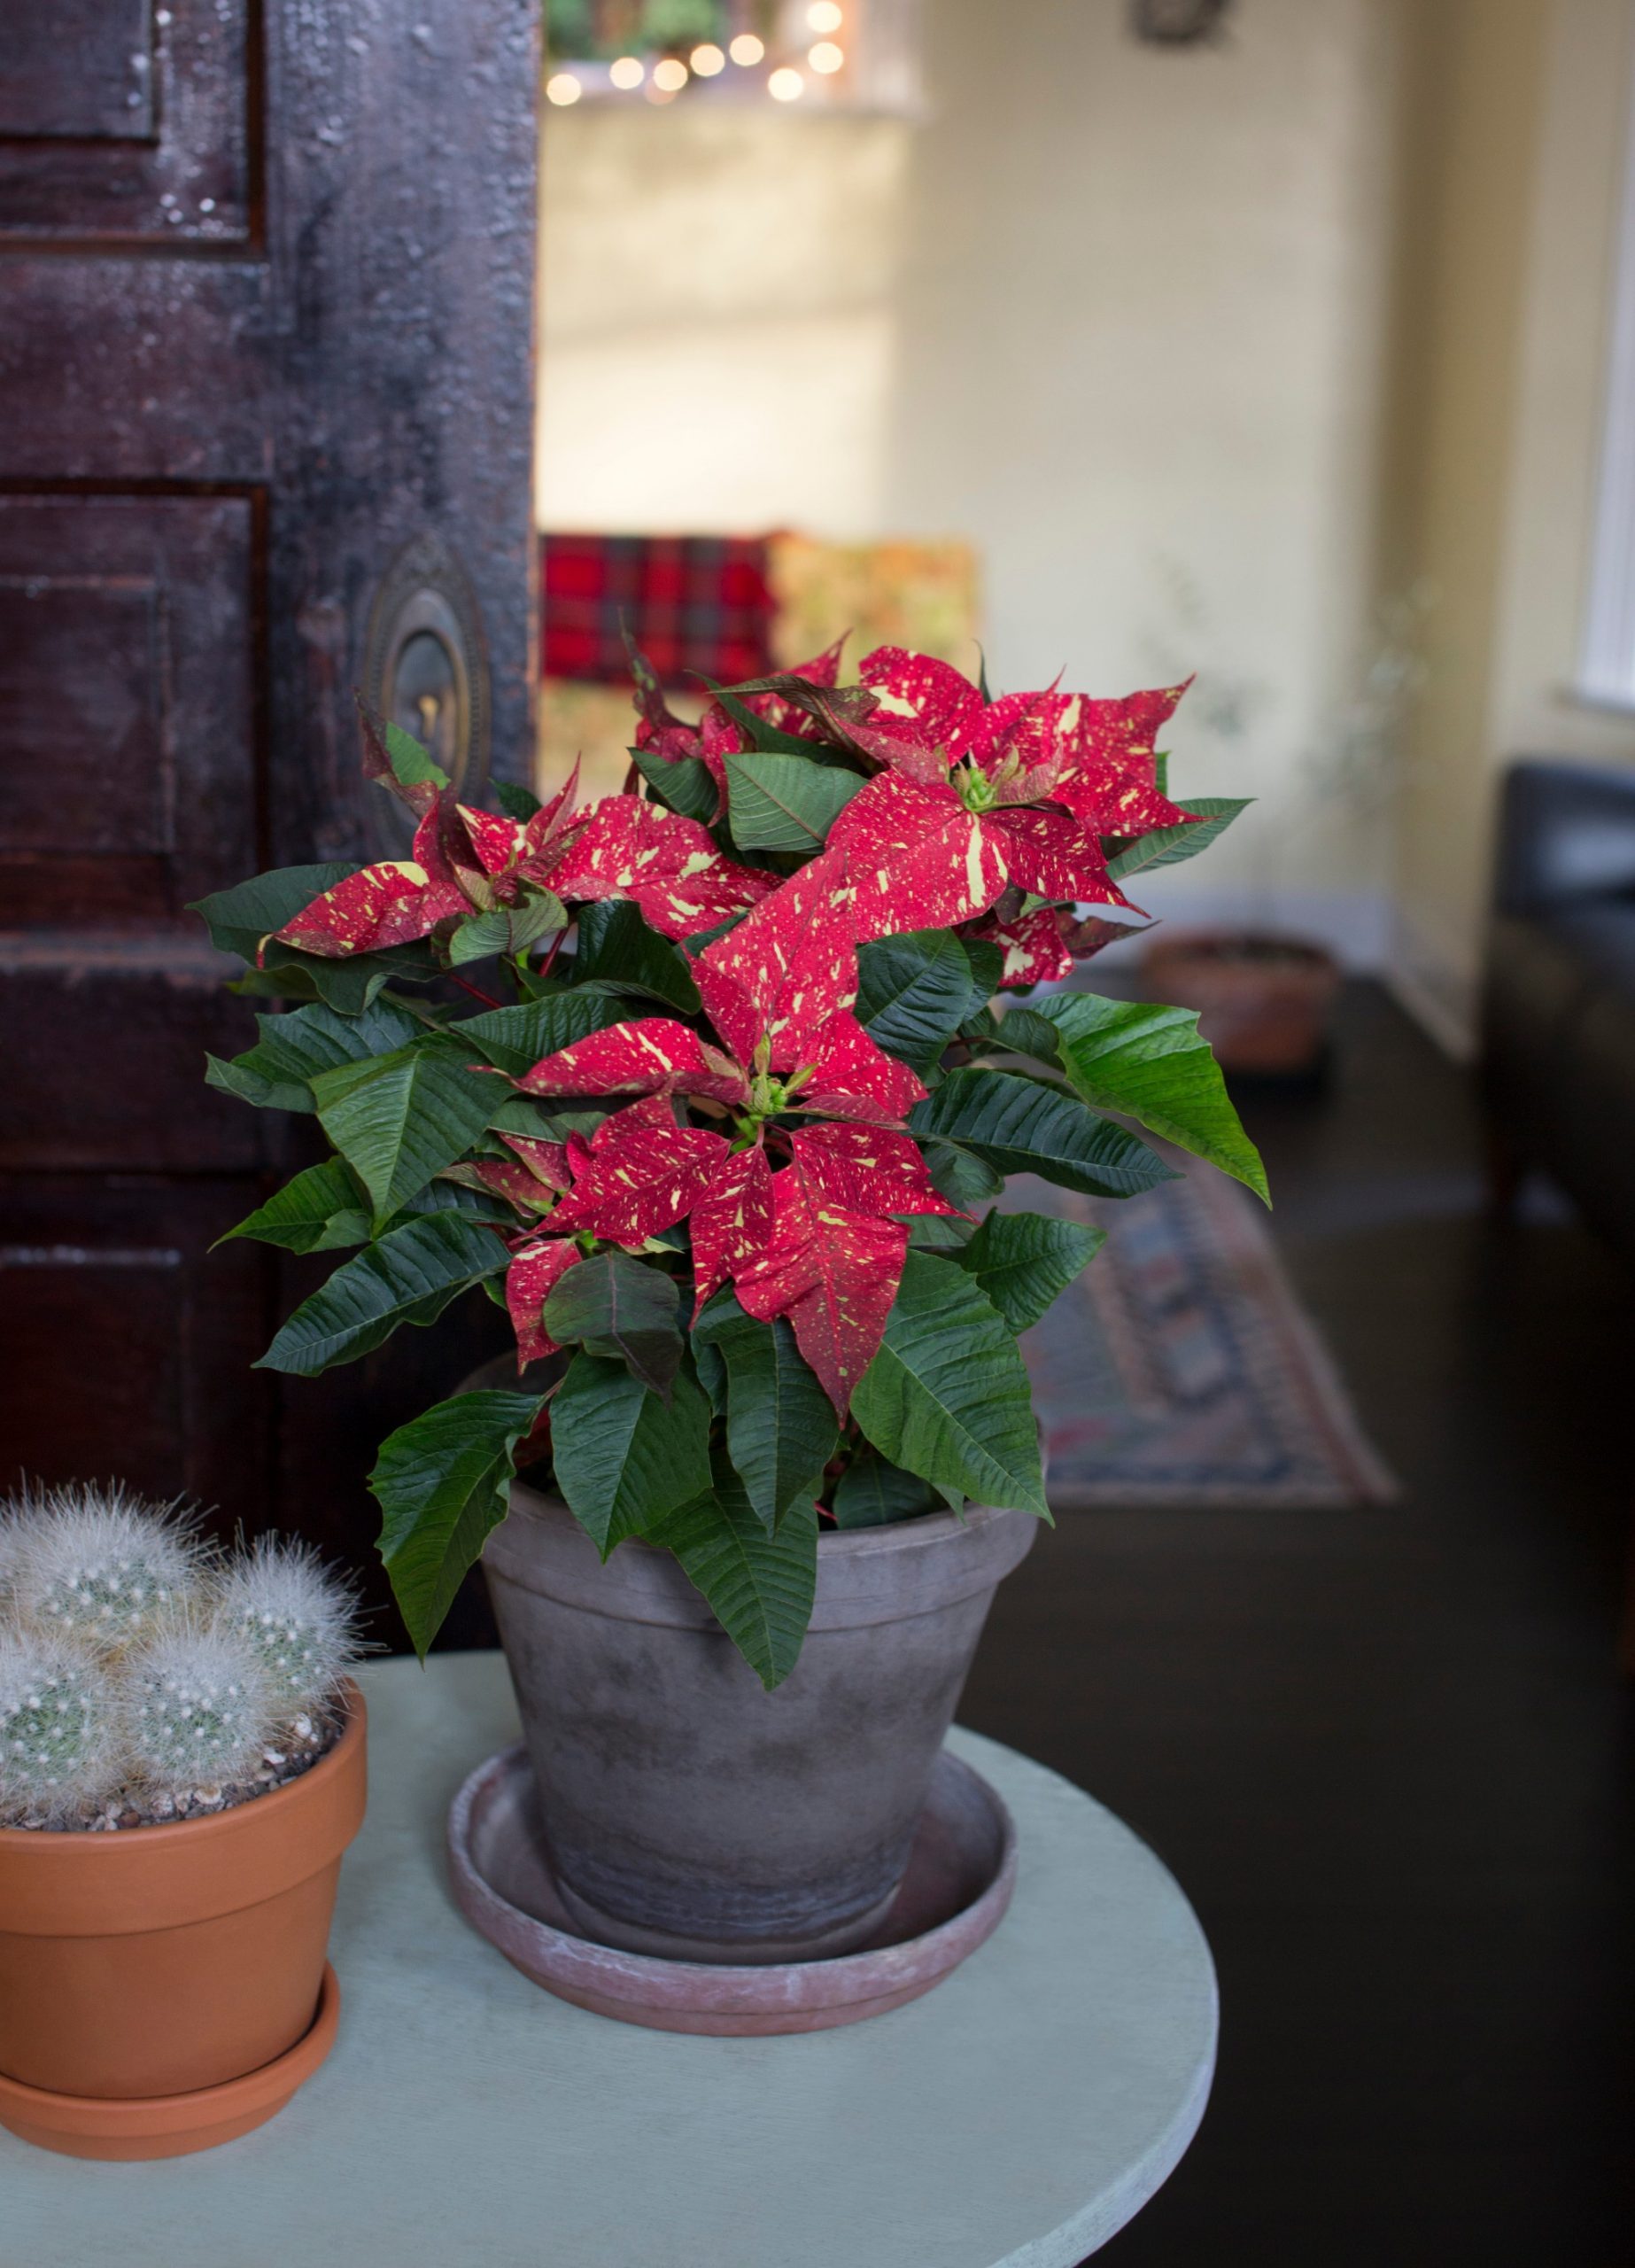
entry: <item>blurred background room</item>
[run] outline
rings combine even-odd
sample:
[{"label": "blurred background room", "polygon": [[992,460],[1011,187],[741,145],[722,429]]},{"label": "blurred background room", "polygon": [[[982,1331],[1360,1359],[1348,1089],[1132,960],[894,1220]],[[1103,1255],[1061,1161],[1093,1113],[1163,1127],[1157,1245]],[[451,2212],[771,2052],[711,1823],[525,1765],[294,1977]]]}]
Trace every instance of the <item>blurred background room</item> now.
[{"label": "blurred background room", "polygon": [[[1032,1337],[1058,1530],[1002,1590],[961,1715],[1102,1797],[1174,1867],[1215,1947],[1225,2011],[1217,2089],[1195,2148],[1107,2256],[1151,2268],[1608,2268],[1635,2256],[1635,1982],[1629,1763],[1635,1233],[1635,0],[548,0],[247,3],[64,0],[79,46],[29,8],[0,125],[0,826],[4,1463],[58,1479],[114,1456],[137,1486],[190,1488],[251,1528],[276,1520],[373,1571],[373,1444],[449,1365],[423,1333],[314,1385],[249,1369],[312,1263],[214,1239],[306,1153],[200,1083],[201,1054],[247,1046],[249,1014],[182,909],[265,859],[400,855],[355,782],[351,688],[360,684],[460,776],[617,789],[631,761],[628,629],[678,709],[829,646],[908,645],[1011,689],[1052,682],[1109,695],[1195,679],[1168,734],[1172,793],[1245,803],[1208,858],[1126,882],[1151,920],[1068,981],[1201,1008],[1271,1177],[1272,1213],[1213,1169],[1094,1215],[1112,1234],[1095,1269]],[[504,1319],[470,1295],[469,1360],[500,1351]],[[475,1581],[446,1639],[492,1642]],[[371,1571],[376,1635],[405,1643]]]}]

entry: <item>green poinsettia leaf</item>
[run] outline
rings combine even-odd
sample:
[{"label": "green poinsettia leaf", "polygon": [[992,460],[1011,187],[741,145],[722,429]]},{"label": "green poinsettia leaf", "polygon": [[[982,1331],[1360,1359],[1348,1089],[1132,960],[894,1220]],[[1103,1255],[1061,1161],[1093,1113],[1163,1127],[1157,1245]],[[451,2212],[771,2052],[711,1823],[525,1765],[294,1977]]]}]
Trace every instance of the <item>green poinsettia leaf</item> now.
[{"label": "green poinsettia leaf", "polygon": [[356,1170],[373,1200],[377,1221],[400,1208],[442,1169],[455,1161],[484,1130],[494,1106],[496,1081],[491,1074],[472,1070],[440,1048],[411,1045],[378,1059],[342,1066],[317,1076],[312,1083],[321,1122],[333,1145]]},{"label": "green poinsettia leaf", "polygon": [[938,1192],[949,1202],[967,1211],[998,1195],[1004,1187],[1004,1176],[984,1158],[952,1141],[922,1138],[921,1146],[930,1177]]},{"label": "green poinsettia leaf", "polygon": [[794,1504],[772,1535],[754,1509],[737,1474],[719,1457],[712,1486],[649,1523],[647,1540],[671,1551],[768,1692],[775,1689],[794,1669],[811,1614],[816,1588],[818,1521],[815,1504],[809,1501]]},{"label": "green poinsettia leaf", "polygon": [[486,1536],[506,1516],[515,1446],[531,1433],[546,1397],[517,1391],[491,1390],[461,1395],[436,1406],[386,1437],[368,1484],[382,1507],[382,1529],[378,1547],[411,1640],[422,1661],[468,1571],[480,1555]]},{"label": "green poinsettia leaf", "polygon": [[500,906],[466,919],[455,929],[448,945],[451,965],[459,966],[498,954],[515,957],[524,952],[543,936],[566,928],[570,916],[561,900],[548,889],[530,887],[515,907]]},{"label": "green poinsettia leaf", "polygon": [[1000,1313],[1011,1332],[1019,1333],[1031,1326],[1083,1269],[1105,1240],[1105,1231],[1084,1224],[1031,1213],[1007,1214],[990,1212],[967,1243],[954,1255]]},{"label": "green poinsettia leaf", "polygon": [[556,1484],[577,1520],[605,1557],[621,1540],[643,1534],[651,1520],[709,1487],[709,1402],[686,1363],[676,1375],[668,1403],[632,1375],[622,1361],[577,1352],[553,1405],[553,1450]]},{"label": "green poinsettia leaf", "polygon": [[860,944],[857,954],[859,990],[855,1014],[879,1046],[923,1074],[935,1065],[972,1008],[973,977],[971,959],[962,941],[947,930],[929,929],[905,933]]},{"label": "green poinsettia leaf", "polygon": [[967,1020],[980,1016],[999,988],[1004,967],[1004,957],[1001,948],[990,941],[967,937],[961,941],[970,966],[972,991]]},{"label": "green poinsettia leaf", "polygon": [[[263,1205],[217,1240],[219,1244],[242,1237],[270,1243],[299,1254],[365,1240],[368,1232],[368,1215],[360,1210],[364,1201],[361,1188],[343,1161],[332,1158],[298,1173]],[[361,1236],[348,1232],[353,1218],[363,1222]],[[345,1224],[337,1234],[331,1227],[337,1220]]]},{"label": "green poinsettia leaf", "polygon": [[856,1454],[834,1488],[832,1509],[837,1526],[847,1528],[880,1526],[944,1509],[944,1496],[932,1483],[898,1466],[865,1442]]},{"label": "green poinsettia leaf", "polygon": [[977,1155],[1002,1173],[1034,1172],[1051,1181],[1089,1193],[1123,1197],[1176,1177],[1158,1155],[1125,1129],[1091,1111],[1073,1094],[1021,1076],[972,1065],[952,1072],[930,1097],[914,1106],[907,1122],[921,1138],[941,1137]]},{"label": "green poinsettia leaf", "polygon": [[514,1076],[520,1076],[539,1061],[574,1042],[638,1013],[617,993],[589,986],[575,989],[558,989],[539,998],[463,1019],[446,1028],[450,1039]]},{"label": "green poinsettia leaf", "polygon": [[800,754],[728,754],[725,759],[728,795],[728,820],[732,840],[740,850],[788,852],[809,857],[822,849],[834,819],[865,783],[858,774],[814,763],[810,753]]},{"label": "green poinsettia leaf", "polygon": [[542,809],[539,798],[527,786],[507,780],[495,780],[492,790],[502,812],[519,825],[524,825]]},{"label": "green poinsettia leaf", "polygon": [[1128,1114],[1154,1132],[1237,1177],[1269,1205],[1269,1193],[1263,1163],[1243,1128],[1209,1045],[1199,1034],[1197,1014],[1177,1006],[1134,1003],[1086,993],[1060,993],[1042,1002],[1034,1014],[1056,1032],[1060,1062],[1076,1092],[1088,1103]]},{"label": "green poinsettia leaf", "polygon": [[1254,799],[1198,797],[1187,799],[1185,807],[1200,817],[1157,829],[1129,842],[1108,861],[1109,874],[1120,882],[1143,872],[1182,863],[1205,850]]},{"label": "green poinsettia leaf", "polygon": [[717,1355],[725,1365],[728,1452],[752,1509],[770,1534],[795,1505],[815,1499],[839,1435],[833,1409],[823,1386],[799,1353],[793,1329],[783,1317],[768,1324],[748,1317],[731,1291],[723,1290],[712,1299],[694,1327],[694,1348]]},{"label": "green poinsettia leaf", "polygon": [[309,1113],[317,1107],[311,1083],[319,1074],[343,1066],[380,1058],[419,1039],[424,1029],[415,1017],[393,1002],[377,999],[353,1015],[342,1015],[322,1003],[256,1018],[260,1038],[257,1045],[227,1064],[207,1057],[206,1083],[260,1107]]},{"label": "green poinsettia leaf", "polygon": [[189,910],[201,915],[217,948],[253,965],[263,941],[289,922],[322,892],[360,870],[357,862],[324,862],[275,870],[190,903]]},{"label": "green poinsettia leaf", "polygon": [[507,1266],[506,1247],[493,1230],[457,1212],[440,1212],[407,1222],[341,1265],[287,1320],[256,1367],[310,1377],[368,1353],[384,1342],[401,1324],[426,1325],[432,1322],[461,1291]]},{"label": "green poinsettia leaf", "polygon": [[632,760],[647,781],[655,798],[673,812],[707,825],[714,820],[719,799],[719,789],[707,765],[698,757],[668,760],[647,750],[632,750]]},{"label": "green poinsettia leaf", "polygon": [[1027,1376],[1013,1335],[974,1279],[954,1261],[910,1248],[879,1350],[854,1391],[850,1411],[866,1439],[895,1464],[923,1479],[984,1503],[1027,1511],[1049,1521]]},{"label": "green poinsettia leaf", "polygon": [[593,980],[606,988],[624,990],[649,997],[686,1015],[700,1014],[701,1002],[684,951],[647,927],[639,908],[631,901],[609,899],[584,905],[577,909],[577,943],[571,974],[576,986]]},{"label": "green poinsettia leaf", "polygon": [[546,1337],[561,1344],[579,1343],[588,1354],[621,1359],[633,1379],[668,1401],[685,1351],[678,1282],[662,1270],[615,1248],[593,1254],[570,1268],[546,1299],[542,1318]]},{"label": "green poinsettia leaf", "polygon": [[814,757],[813,743],[801,736],[774,726],[732,692],[725,690],[707,676],[703,680],[728,716],[738,725],[753,753],[785,755],[811,762]]}]

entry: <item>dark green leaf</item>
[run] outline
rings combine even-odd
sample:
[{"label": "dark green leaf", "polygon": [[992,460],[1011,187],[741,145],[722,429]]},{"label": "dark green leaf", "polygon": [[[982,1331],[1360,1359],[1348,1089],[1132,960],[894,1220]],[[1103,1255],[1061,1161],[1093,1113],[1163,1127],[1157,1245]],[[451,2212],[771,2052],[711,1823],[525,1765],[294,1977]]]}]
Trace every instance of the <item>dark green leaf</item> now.
[{"label": "dark green leaf", "polygon": [[545,1397],[516,1391],[490,1390],[457,1396],[430,1410],[386,1437],[368,1485],[381,1504],[383,1519],[379,1547],[397,1602],[417,1652],[422,1660],[468,1570],[477,1559],[487,1534],[506,1515],[514,1449],[536,1422]]},{"label": "dark green leaf", "polygon": [[[364,1241],[368,1232],[368,1215],[360,1210],[363,1193],[344,1161],[333,1158],[298,1174],[262,1206],[223,1236],[218,1243],[244,1237],[282,1247],[298,1254]],[[363,1223],[360,1233],[352,1232],[356,1222]]]},{"label": "dark green leaf", "polygon": [[525,951],[544,935],[566,928],[570,918],[561,900],[550,890],[531,886],[525,889],[517,906],[500,906],[465,919],[454,931],[448,948],[451,965],[458,966],[500,953],[515,957]]},{"label": "dark green leaf", "polygon": [[769,1692],[780,1684],[794,1666],[812,1611],[816,1586],[818,1526],[816,1508],[810,1501],[792,1507],[774,1535],[770,1536],[731,1468],[719,1459],[714,1485],[649,1524],[647,1540],[672,1551],[745,1659]]},{"label": "dark green leaf", "polygon": [[719,789],[707,765],[698,757],[667,760],[649,750],[632,750],[632,759],[648,782],[655,797],[670,810],[706,825],[714,820],[719,799]]},{"label": "dark green leaf", "polygon": [[1024,1510],[1049,1520],[1027,1373],[1011,1332],[972,1278],[953,1261],[910,1248],[880,1349],[854,1391],[850,1411],[866,1438],[894,1463],[934,1483],[963,1492],[979,1502]]},{"label": "dark green leaf", "polygon": [[972,1007],[972,967],[962,941],[947,930],[926,928],[863,944],[858,949],[859,992],[856,1008],[856,1017],[880,1047],[922,1073],[935,1064]]},{"label": "dark green leaf", "polygon": [[684,1350],[677,1281],[660,1269],[615,1248],[591,1255],[569,1270],[546,1298],[542,1317],[546,1336],[562,1345],[578,1341],[588,1354],[621,1359],[633,1378],[668,1402]]},{"label": "dark green leaf", "polygon": [[1157,829],[1129,843],[1109,860],[1108,873],[1116,880],[1123,880],[1142,872],[1184,862],[1208,847],[1253,799],[1195,797],[1187,799],[1184,807],[1201,815],[1199,819]]},{"label": "dark green leaf", "polygon": [[320,1121],[333,1144],[353,1167],[370,1192],[378,1221],[399,1209],[444,1167],[454,1161],[483,1131],[494,1106],[496,1080],[491,1073],[474,1071],[438,1050],[410,1045],[384,1057],[323,1072],[312,1083]]},{"label": "dark green leaf", "polygon": [[618,995],[589,988],[556,990],[541,998],[466,1018],[446,1028],[450,1037],[513,1076],[520,1076],[536,1063],[577,1040],[638,1013]]},{"label": "dark green leaf", "polygon": [[1126,1130],[1089,1110],[1077,1097],[1019,1075],[972,1065],[951,1073],[933,1095],[914,1106],[908,1124],[918,1137],[941,1136],[957,1143],[1003,1173],[1032,1171],[1060,1184],[1091,1193],[1123,1197],[1175,1177],[1159,1156]]},{"label": "dark green leaf", "polygon": [[1003,954],[1001,948],[990,941],[968,937],[961,940],[971,967],[972,994],[967,1017],[974,1017],[981,1014],[998,990],[1003,972]]},{"label": "dark green leaf", "polygon": [[319,1003],[278,1014],[257,1015],[260,1042],[228,1064],[207,1056],[206,1084],[260,1107],[309,1113],[316,1107],[309,1082],[327,1069],[384,1055],[419,1037],[423,1027],[396,1003],[377,1000],[354,1016],[344,1016]]},{"label": "dark green leaf", "polygon": [[506,780],[496,780],[493,783],[494,794],[502,812],[519,825],[524,825],[542,809],[539,798],[526,786]]},{"label": "dark green leaf", "polygon": [[639,907],[632,902],[611,899],[583,905],[577,912],[578,935],[572,976],[577,985],[593,979],[607,985],[647,995],[686,1015],[700,1014],[701,1003],[685,955],[680,949],[648,928]]},{"label": "dark green leaf", "polygon": [[645,1533],[652,1521],[710,1487],[708,1435],[711,1414],[708,1401],[686,1365],[676,1375],[669,1404],[633,1378],[622,1362],[580,1352],[576,1353],[553,1407],[553,1448],[556,1483],[571,1511],[605,1557],[621,1540]]},{"label": "dark green leaf", "polygon": [[1210,1047],[1197,1030],[1197,1014],[1177,1006],[1132,1003],[1085,993],[1062,993],[1042,1001],[1036,1014],[1058,1032],[1060,1060],[1073,1088],[1087,1102],[1127,1114],[1155,1132],[1238,1178],[1269,1204],[1264,1165],[1242,1126]]},{"label": "dark green leaf", "polygon": [[949,1201],[968,1211],[1000,1193],[1004,1186],[1004,1175],[983,1158],[951,1141],[931,1139],[921,1144],[930,1177],[940,1193]]},{"label": "dark green leaf", "polygon": [[295,999],[318,999],[342,1015],[357,1015],[374,1001],[389,983],[432,983],[440,972],[429,942],[422,941],[378,952],[338,959],[320,958],[276,943],[266,947],[266,967],[249,970],[231,989],[239,992]]},{"label": "dark green leaf", "polygon": [[256,1367],[309,1377],[373,1350],[404,1323],[423,1326],[432,1322],[461,1290],[507,1266],[506,1248],[493,1231],[453,1211],[414,1219],[340,1266],[288,1319]]},{"label": "dark green leaf", "polygon": [[972,1275],[1012,1332],[1019,1333],[1032,1326],[1094,1255],[1106,1238],[1103,1230],[1048,1216],[990,1212],[972,1238],[954,1256]]},{"label": "dark green leaf", "polygon": [[865,783],[856,773],[817,764],[809,754],[797,755],[728,754],[725,758],[730,827],[734,843],[741,850],[770,850],[810,855],[822,848],[835,818]]},{"label": "dark green leaf", "polygon": [[799,1503],[815,1498],[838,1437],[833,1409],[825,1390],[797,1349],[792,1327],[782,1317],[768,1325],[747,1316],[730,1290],[717,1293],[694,1327],[694,1345],[717,1350],[725,1361],[727,1382],[727,1447],[751,1506],[770,1534]]},{"label": "dark green leaf", "polygon": [[513,1093],[504,1096],[491,1111],[485,1125],[493,1132],[517,1134],[545,1140],[565,1140],[570,1132],[580,1132],[588,1138],[608,1114],[606,1109],[595,1107],[554,1109],[531,1097]]},{"label": "dark green leaf", "polygon": [[217,948],[253,964],[263,940],[289,922],[318,896],[360,869],[356,862],[329,862],[275,870],[254,877],[233,888],[208,895],[189,906],[204,919]]},{"label": "dark green leaf", "polygon": [[930,1482],[891,1463],[871,1446],[864,1444],[835,1487],[832,1507],[837,1526],[849,1528],[880,1526],[943,1509],[943,1497]]},{"label": "dark green leaf", "polygon": [[974,1232],[975,1223],[969,1220],[948,1216],[918,1216],[907,1223],[910,1247],[934,1250],[957,1251],[967,1244]]}]

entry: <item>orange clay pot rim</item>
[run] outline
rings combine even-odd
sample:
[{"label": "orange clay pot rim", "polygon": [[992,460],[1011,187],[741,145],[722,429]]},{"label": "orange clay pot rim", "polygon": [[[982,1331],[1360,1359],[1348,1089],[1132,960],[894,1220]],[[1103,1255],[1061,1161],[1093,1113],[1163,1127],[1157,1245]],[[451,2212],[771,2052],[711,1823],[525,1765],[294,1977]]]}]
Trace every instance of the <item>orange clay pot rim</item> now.
[{"label": "orange clay pot rim", "polygon": [[110,1832],[96,1832],[87,1829],[0,1828],[0,1852],[36,1849],[45,1843],[60,1851],[82,1847],[99,1851],[116,1845],[129,1849],[138,1839],[144,1849],[156,1852],[231,1823],[240,1823],[252,1813],[259,1820],[269,1819],[313,1792],[312,1783],[321,1783],[338,1773],[365,1738],[368,1711],[360,1688],[348,1677],[340,1688],[347,1713],[341,1735],[314,1766],[282,1787],[216,1812],[185,1821],[155,1823]]},{"label": "orange clay pot rim", "polygon": [[0,2113],[63,2136],[110,2140],[161,2137],[210,2127],[271,2102],[277,2108],[327,2059],[338,2025],[340,1990],[334,1965],[325,1961],[317,2006],[311,2023],[294,2044],[274,2060],[239,2076],[199,2089],[154,2096],[126,2097],[81,2095],[39,2088],[0,2073]]}]

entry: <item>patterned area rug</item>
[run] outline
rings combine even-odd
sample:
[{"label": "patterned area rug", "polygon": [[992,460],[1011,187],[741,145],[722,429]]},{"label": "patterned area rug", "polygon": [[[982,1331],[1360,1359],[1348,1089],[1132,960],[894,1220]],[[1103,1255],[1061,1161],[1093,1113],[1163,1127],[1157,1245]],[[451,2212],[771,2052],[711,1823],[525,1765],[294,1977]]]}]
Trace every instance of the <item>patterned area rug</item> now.
[{"label": "patterned area rug", "polygon": [[1188,1159],[1185,1177],[1123,1202],[1091,1200],[1029,1179],[1012,1182],[1006,1208],[1048,1211],[1105,1227],[1109,1238],[1089,1268],[1022,1341],[1049,1446],[1049,1498],[1058,1511],[1101,1506],[1354,1506],[1393,1502],[1398,1486],[1366,1438],[1317,1330],[1298,1303],[1252,1199],[1217,1171]]}]

